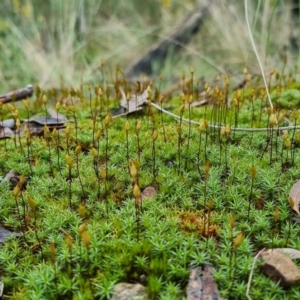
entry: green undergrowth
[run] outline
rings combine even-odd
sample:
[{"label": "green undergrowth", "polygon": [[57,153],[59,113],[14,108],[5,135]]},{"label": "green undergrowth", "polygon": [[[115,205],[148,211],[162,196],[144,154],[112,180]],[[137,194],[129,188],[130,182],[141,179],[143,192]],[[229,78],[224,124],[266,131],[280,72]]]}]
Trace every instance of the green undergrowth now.
[{"label": "green undergrowth", "polygon": [[[105,87],[96,87],[96,96],[85,87],[78,91],[72,90],[56,107],[58,112],[67,115],[70,121],[65,129],[52,131],[46,126],[41,136],[34,136],[28,133],[1,142],[0,167],[2,176],[12,169],[23,175],[13,191],[8,183],[0,185],[0,225],[14,232],[23,233],[22,237],[10,239],[0,247],[0,274],[4,283],[4,299],[110,299],[114,285],[120,282],[142,283],[146,288],[150,299],[185,299],[190,270],[194,267],[210,263],[215,269],[213,276],[223,297],[229,299],[245,299],[246,287],[254,255],[263,248],[289,247],[299,249],[300,225],[292,219],[294,213],[288,200],[289,189],[299,179],[300,141],[298,122],[299,84],[292,78],[284,84],[275,83],[271,92],[276,109],[270,110],[263,90],[250,83],[245,89],[230,93],[223,84],[205,88],[207,106],[192,108],[188,106],[194,101],[192,88],[162,106],[172,110],[180,119],[175,119],[150,106],[129,116],[114,118],[107,112],[119,102],[105,95]],[[250,295],[254,299],[300,299],[300,286],[284,289],[263,275],[260,268],[255,266]],[[43,116],[51,98],[56,103],[60,97],[47,92],[48,99],[37,89],[38,94],[26,110],[26,103],[2,107],[2,117],[26,118],[28,113]],[[145,200],[140,194],[148,187],[155,187],[156,195]],[[190,118],[201,125],[186,123],[182,118]],[[152,87],[151,100],[155,102],[155,87]],[[288,131],[277,129],[289,126]],[[240,131],[235,131],[230,127],[238,127]],[[266,131],[254,131],[264,127]],[[242,131],[245,127],[253,131]]]}]

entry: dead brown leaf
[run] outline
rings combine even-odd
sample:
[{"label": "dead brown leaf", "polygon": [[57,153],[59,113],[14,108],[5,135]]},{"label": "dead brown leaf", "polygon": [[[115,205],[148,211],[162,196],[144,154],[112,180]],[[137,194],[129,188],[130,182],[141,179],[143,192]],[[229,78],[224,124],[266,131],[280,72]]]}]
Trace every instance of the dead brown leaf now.
[{"label": "dead brown leaf", "polygon": [[122,95],[122,99],[120,103],[121,106],[126,109],[128,114],[133,112],[138,111],[143,109],[144,105],[148,103],[148,93],[146,89],[143,93],[144,94],[138,95],[130,95],[130,97],[128,101],[127,102],[127,98],[123,89],[120,89]]},{"label": "dead brown leaf", "polygon": [[213,267],[206,265],[202,267],[197,267],[191,270],[187,287],[187,300],[221,300],[223,299],[220,295],[216,284],[213,278],[212,273]]},{"label": "dead brown leaf", "polygon": [[291,189],[289,195],[289,199],[290,197],[293,201],[293,206],[292,208],[299,214],[300,214],[299,210],[300,194],[300,180],[296,182]]},{"label": "dead brown leaf", "polygon": [[262,251],[261,254],[263,261],[262,266],[261,264],[262,271],[274,281],[279,282],[281,286],[285,287],[289,287],[295,284],[300,282],[300,272],[298,268],[289,257],[281,253],[276,251],[272,251],[268,250],[269,251]]},{"label": "dead brown leaf", "polygon": [[268,253],[276,252],[281,253],[287,255],[289,258],[294,259],[300,259],[300,251],[296,249],[290,248],[276,248],[267,250],[265,251]]},{"label": "dead brown leaf", "polygon": [[13,134],[13,132],[10,128],[6,127],[0,125],[0,139],[10,138]]}]

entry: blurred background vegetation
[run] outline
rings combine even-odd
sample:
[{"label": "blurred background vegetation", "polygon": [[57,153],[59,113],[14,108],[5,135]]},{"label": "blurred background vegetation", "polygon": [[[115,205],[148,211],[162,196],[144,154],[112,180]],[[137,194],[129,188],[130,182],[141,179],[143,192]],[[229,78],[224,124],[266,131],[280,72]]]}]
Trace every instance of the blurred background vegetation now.
[{"label": "blurred background vegetation", "polygon": [[[124,1],[98,0],[0,0],[0,93],[31,83],[39,84],[43,87],[58,87],[63,79],[65,84],[78,85],[80,81],[97,83],[102,77],[105,69],[107,81],[112,78],[116,65],[125,70],[137,56],[146,51],[153,43],[166,37],[190,10],[191,12],[201,0],[128,0]],[[240,74],[245,66],[253,72],[258,72],[258,65],[251,48],[245,20],[244,1],[228,0],[211,0],[209,11],[198,33],[179,51],[169,54],[163,63],[154,63],[154,73],[150,75],[154,78],[162,74],[166,84],[180,78],[183,71],[189,72],[190,65],[194,67],[196,76],[210,80],[219,73]],[[299,67],[300,57],[299,43],[300,19],[299,8],[300,0],[251,0],[248,9],[254,37],[266,71],[273,67],[282,68],[284,57],[288,57],[288,67],[291,69]]]}]

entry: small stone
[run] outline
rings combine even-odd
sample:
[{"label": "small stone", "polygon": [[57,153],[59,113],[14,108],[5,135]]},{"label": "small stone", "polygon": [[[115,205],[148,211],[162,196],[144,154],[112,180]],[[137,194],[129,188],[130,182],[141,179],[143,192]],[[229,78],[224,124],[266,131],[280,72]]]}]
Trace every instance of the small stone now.
[{"label": "small stone", "polygon": [[2,244],[6,242],[10,236],[17,237],[23,236],[21,235],[23,234],[8,231],[8,230],[0,226],[0,244]]},{"label": "small stone", "polygon": [[145,188],[142,193],[141,195],[141,199],[143,200],[155,197],[156,193],[156,189],[155,188],[150,186],[150,187]]},{"label": "small stone", "polygon": [[124,283],[120,283],[115,286],[113,295],[112,300],[144,300],[148,299],[146,291],[146,288],[142,285],[138,283],[136,284]]},{"label": "small stone", "polygon": [[300,282],[300,272],[298,268],[289,257],[281,253],[273,251],[275,252],[263,252],[261,255],[263,259],[263,263],[262,263],[261,267],[264,273],[268,276],[274,281],[277,282],[279,281],[281,286],[285,287],[289,287],[296,284]]}]

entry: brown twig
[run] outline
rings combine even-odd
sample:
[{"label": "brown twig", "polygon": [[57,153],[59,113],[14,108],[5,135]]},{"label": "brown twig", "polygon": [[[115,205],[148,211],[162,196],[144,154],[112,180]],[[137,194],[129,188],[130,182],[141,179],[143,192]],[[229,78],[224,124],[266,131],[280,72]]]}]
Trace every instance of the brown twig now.
[{"label": "brown twig", "polygon": [[30,84],[24,88],[18,89],[14,91],[1,95],[0,96],[0,102],[4,103],[3,104],[15,101],[26,99],[32,96],[34,92],[34,89],[32,85]]}]

